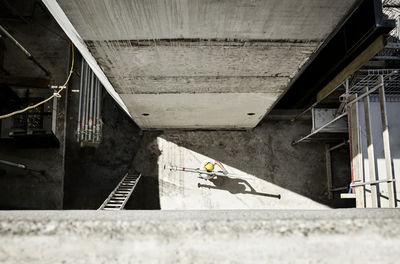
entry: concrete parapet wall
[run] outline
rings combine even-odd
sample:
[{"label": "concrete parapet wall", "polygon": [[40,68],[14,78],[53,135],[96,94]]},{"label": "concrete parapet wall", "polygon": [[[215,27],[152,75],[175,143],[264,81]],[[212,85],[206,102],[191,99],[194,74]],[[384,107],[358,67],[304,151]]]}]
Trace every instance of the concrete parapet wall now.
[{"label": "concrete parapet wall", "polygon": [[31,212],[0,212],[0,262],[5,263],[172,263],[244,263],[283,263],[394,263],[400,258],[400,251],[396,250],[396,246],[400,241],[400,210],[364,210],[350,209],[352,210],[308,211],[257,210],[235,211],[129,211],[111,212],[97,211]]}]

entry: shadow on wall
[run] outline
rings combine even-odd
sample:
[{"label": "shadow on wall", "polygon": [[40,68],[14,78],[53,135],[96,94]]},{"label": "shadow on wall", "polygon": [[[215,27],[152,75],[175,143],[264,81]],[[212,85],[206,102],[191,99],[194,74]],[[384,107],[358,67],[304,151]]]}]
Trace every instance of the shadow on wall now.
[{"label": "shadow on wall", "polygon": [[133,166],[137,172],[141,173],[142,177],[137,186],[132,194],[131,198],[126,205],[124,209],[161,209],[160,205],[159,188],[158,160],[161,153],[157,144],[157,137],[160,136],[161,132],[146,132],[142,137],[138,147],[139,150],[137,152],[133,162]]},{"label": "shadow on wall", "polygon": [[[204,184],[198,183],[198,188],[218,189],[230,192],[232,194],[238,194],[238,193],[255,195],[280,199],[282,195],[278,194],[271,194],[267,193],[257,192],[253,187],[247,180],[241,179],[237,179],[225,177],[219,177],[215,179],[210,179],[210,181],[213,185]],[[248,187],[248,191],[246,187]]]},{"label": "shadow on wall", "polygon": [[[79,98],[79,94],[75,93],[71,93],[69,100],[68,114],[70,118],[67,125],[66,164],[66,171],[64,185],[64,209],[97,209],[104,201],[120,181],[127,171],[135,170],[132,164],[133,159],[144,143],[147,137],[143,137],[138,127],[114,101],[108,93],[104,91],[102,104],[103,136],[101,144],[97,147],[87,147],[81,148],[76,141],[76,122]],[[159,209],[158,186],[158,176],[150,179],[151,184],[148,183],[148,177],[143,177],[134,194],[135,198],[134,204],[130,201],[126,206],[127,209]],[[150,195],[155,195],[149,201],[149,203],[144,203],[144,199]],[[80,87],[78,83],[76,87]]]}]

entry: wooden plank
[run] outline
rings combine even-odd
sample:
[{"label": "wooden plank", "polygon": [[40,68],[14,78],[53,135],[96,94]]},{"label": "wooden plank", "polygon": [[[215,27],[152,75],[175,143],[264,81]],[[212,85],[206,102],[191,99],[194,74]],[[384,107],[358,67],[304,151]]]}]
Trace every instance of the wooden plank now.
[{"label": "wooden plank", "polygon": [[[389,131],[387,118],[386,111],[386,102],[385,95],[384,80],[382,75],[381,77],[381,81],[383,85],[379,88],[380,107],[381,113],[382,131],[383,143],[385,160],[386,174],[386,178],[391,181],[393,178],[392,160],[391,155],[390,146]],[[388,190],[389,206],[391,208],[396,207],[396,200],[393,183],[392,181],[387,183]]]},{"label": "wooden plank", "polygon": [[329,144],[325,144],[326,165],[326,167],[327,182],[328,192],[328,198],[330,201],[333,197],[332,192],[332,176],[331,159],[330,146]]},{"label": "wooden plank", "polygon": [[[362,155],[360,142],[359,129],[358,104],[359,103],[352,103],[348,108],[349,132],[350,139],[351,161],[352,178],[352,182],[355,183],[363,182],[363,178]],[[365,186],[360,186],[358,187],[354,187],[353,191],[356,197],[356,208],[365,208]],[[355,95],[349,98],[351,100],[355,98]]]},{"label": "wooden plank", "polygon": [[3,84],[11,86],[21,87],[42,88],[49,88],[50,86],[50,79],[48,78],[33,77],[13,76],[6,76],[2,75],[1,77],[0,75],[0,84]]},{"label": "wooden plank", "polygon": [[[370,109],[370,105],[369,96],[364,97],[364,107],[365,121],[366,129],[367,147],[368,157],[369,173],[370,181],[377,181],[376,176],[375,161],[374,150],[372,133],[371,128]],[[371,204],[373,208],[378,208],[378,198],[377,185],[371,185]],[[368,88],[365,88],[365,92],[368,92]]]},{"label": "wooden plank", "polygon": [[337,86],[345,80],[348,76],[352,74],[360,68],[367,62],[377,53],[383,49],[385,45],[385,40],[383,36],[380,36],[372,43],[357,57],[338,74],[337,74],[335,78],[328,83],[317,95],[317,101],[321,100],[326,97],[335,90]]},{"label": "wooden plank", "polygon": [[353,193],[341,193],[340,195],[341,199],[355,199],[356,197],[357,196]]}]

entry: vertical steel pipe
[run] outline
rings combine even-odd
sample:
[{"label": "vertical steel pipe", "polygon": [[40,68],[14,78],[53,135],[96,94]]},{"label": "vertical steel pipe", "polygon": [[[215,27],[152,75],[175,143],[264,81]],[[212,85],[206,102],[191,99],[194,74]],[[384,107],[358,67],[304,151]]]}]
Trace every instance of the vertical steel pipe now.
[{"label": "vertical steel pipe", "polygon": [[86,100],[85,115],[85,132],[84,136],[83,141],[87,141],[88,135],[88,127],[89,109],[89,93],[91,82],[90,74],[91,70],[89,66],[88,67],[87,74],[86,79],[87,77],[86,95],[85,102]]},{"label": "vertical steel pipe", "polygon": [[393,177],[392,157],[391,154],[390,145],[389,128],[387,116],[387,109],[386,105],[385,88],[384,77],[382,74],[380,77],[381,86],[379,90],[379,95],[381,115],[382,137],[384,150],[384,154],[386,171],[386,180],[388,180],[387,185],[388,190],[389,208],[394,208],[397,206],[396,193],[394,190]]},{"label": "vertical steel pipe", "polygon": [[88,139],[86,140],[91,141],[92,139],[93,133],[92,129],[93,123],[93,93],[95,85],[95,76],[92,70],[91,72],[91,80],[90,91],[89,108],[89,115],[88,132]]},{"label": "vertical steel pipe", "polygon": [[77,141],[81,143],[81,145],[88,142],[95,143],[99,143],[100,139],[101,129],[100,107],[101,101],[101,91],[102,87],[100,82],[94,73],[90,68],[86,61],[82,61],[81,72],[79,105],[78,116]]},{"label": "vertical steel pipe", "polygon": [[93,101],[93,106],[94,104],[93,111],[93,117],[92,132],[93,136],[92,138],[92,142],[95,143],[96,135],[96,128],[97,110],[97,105],[96,107],[97,101],[97,95],[98,91],[97,86],[98,88],[98,82],[99,82],[97,78],[95,78],[94,94]]},{"label": "vertical steel pipe", "polygon": [[80,139],[82,143],[83,141],[85,136],[86,130],[85,132],[86,116],[86,106],[87,88],[87,83],[88,79],[87,78],[88,70],[88,66],[86,62],[85,61],[84,68],[84,75],[82,76],[84,84],[83,83],[82,100],[82,111],[81,115],[82,115],[81,131],[81,135]]},{"label": "vertical steel pipe", "polygon": [[80,140],[81,123],[82,119],[81,121],[82,102],[83,81],[84,75],[83,76],[84,68],[84,63],[85,61],[82,57],[80,81],[79,100],[78,114],[77,127],[77,142],[81,141]]},{"label": "vertical steel pipe", "polygon": [[102,86],[100,82],[99,81],[98,89],[98,93],[97,108],[97,112],[98,114],[96,124],[96,141],[99,142],[100,140],[101,121],[101,103],[102,95],[101,97],[102,91]]}]

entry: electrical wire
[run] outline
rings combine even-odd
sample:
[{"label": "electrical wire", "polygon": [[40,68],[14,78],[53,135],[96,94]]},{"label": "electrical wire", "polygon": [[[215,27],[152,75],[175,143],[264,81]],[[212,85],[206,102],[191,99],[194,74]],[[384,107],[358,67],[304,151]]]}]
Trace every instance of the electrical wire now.
[{"label": "electrical wire", "polygon": [[53,93],[53,95],[46,99],[34,105],[26,107],[26,108],[7,114],[3,115],[0,116],[0,119],[3,119],[19,114],[35,108],[49,101],[55,97],[59,98],[61,97],[60,93],[65,89],[70,79],[73,72],[74,64],[74,46],[71,42],[71,56],[72,58],[71,63],[71,67],[67,78],[65,82],[62,86],[59,86],[60,89],[56,92]]}]

